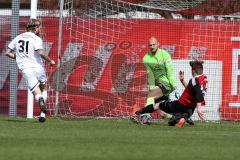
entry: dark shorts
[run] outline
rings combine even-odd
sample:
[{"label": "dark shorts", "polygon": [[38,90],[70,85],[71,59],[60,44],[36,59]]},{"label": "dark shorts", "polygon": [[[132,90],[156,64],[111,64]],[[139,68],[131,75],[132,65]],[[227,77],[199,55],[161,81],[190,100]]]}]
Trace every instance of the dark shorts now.
[{"label": "dark shorts", "polygon": [[186,117],[190,118],[191,117],[193,113],[195,108],[190,107],[186,106],[183,105],[176,100],[177,101],[166,101],[162,103],[161,102],[159,106],[160,108],[160,109],[167,113],[169,113],[173,115],[179,114],[183,115],[183,113]]}]

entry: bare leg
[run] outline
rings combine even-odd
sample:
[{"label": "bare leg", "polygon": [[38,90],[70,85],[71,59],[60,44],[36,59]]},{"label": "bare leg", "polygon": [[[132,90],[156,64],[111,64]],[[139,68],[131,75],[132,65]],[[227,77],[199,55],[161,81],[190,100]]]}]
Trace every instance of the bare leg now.
[{"label": "bare leg", "polygon": [[43,97],[46,104],[47,98],[47,88],[46,84],[40,83],[39,87],[40,87],[42,94]]},{"label": "bare leg", "polygon": [[44,98],[42,94],[42,90],[41,90],[40,86],[36,88],[34,88],[36,89],[32,92],[35,98],[35,99],[39,104],[39,105],[41,112],[39,118],[39,122],[45,122],[46,118],[45,119],[46,115],[45,117],[46,111],[46,104]]}]

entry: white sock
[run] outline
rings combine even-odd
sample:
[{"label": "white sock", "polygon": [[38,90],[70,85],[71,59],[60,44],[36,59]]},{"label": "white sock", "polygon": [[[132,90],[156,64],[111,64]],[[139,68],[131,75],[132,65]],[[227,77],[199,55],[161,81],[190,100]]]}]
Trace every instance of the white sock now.
[{"label": "white sock", "polygon": [[42,94],[42,96],[46,104],[47,98],[47,91],[43,91]]},{"label": "white sock", "polygon": [[44,117],[45,118],[46,117],[45,113],[41,112],[40,115],[40,117]]},{"label": "white sock", "polygon": [[44,96],[40,95],[42,94],[37,94],[36,96],[35,94],[35,99],[38,103],[39,102],[39,98]]}]

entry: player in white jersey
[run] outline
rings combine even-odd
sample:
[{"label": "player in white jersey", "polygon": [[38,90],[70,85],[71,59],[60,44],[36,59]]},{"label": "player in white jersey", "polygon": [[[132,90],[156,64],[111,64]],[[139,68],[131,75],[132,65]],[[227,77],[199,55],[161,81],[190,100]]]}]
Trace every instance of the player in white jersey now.
[{"label": "player in white jersey", "polygon": [[42,61],[42,59],[48,61],[51,65],[55,64],[54,60],[50,59],[45,53],[42,40],[39,36],[41,30],[40,27],[40,21],[37,19],[30,19],[26,27],[26,32],[19,35],[10,42],[7,49],[6,56],[9,56],[8,57],[16,60],[18,67],[21,71],[24,78],[26,79],[28,87],[34,95],[35,99],[39,104],[41,111],[39,118],[39,122],[45,122],[46,118],[46,107],[47,93],[46,82],[47,80],[44,65]]}]

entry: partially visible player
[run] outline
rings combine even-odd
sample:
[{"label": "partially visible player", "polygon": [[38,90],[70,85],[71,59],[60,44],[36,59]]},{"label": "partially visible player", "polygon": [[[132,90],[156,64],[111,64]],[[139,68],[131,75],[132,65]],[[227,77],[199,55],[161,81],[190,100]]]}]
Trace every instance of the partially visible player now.
[{"label": "partially visible player", "polygon": [[183,93],[179,99],[174,101],[170,101],[166,100],[167,101],[160,102],[154,105],[149,105],[146,107],[136,112],[137,115],[139,115],[147,113],[152,113],[153,111],[161,109],[162,110],[173,115],[173,117],[168,123],[169,126],[174,126],[178,123],[180,119],[184,118],[187,122],[194,112],[195,108],[197,108],[197,112],[200,119],[204,121],[204,115],[202,111],[202,108],[205,104],[204,96],[206,92],[207,88],[207,76],[203,74],[203,61],[199,61],[195,60],[197,61],[192,61],[191,60],[190,65],[192,69],[192,74],[193,78],[187,83],[184,78],[184,72],[182,71],[179,72],[179,77],[181,81],[182,84],[184,85],[185,89]]},{"label": "partially visible player", "polygon": [[[149,44],[148,42],[149,48],[149,52],[144,55],[143,59],[143,63],[145,66],[147,72],[148,78],[147,77],[149,91],[147,97],[147,101],[146,106],[150,104],[153,104],[160,101],[165,100],[169,98],[169,94],[175,90],[176,88],[176,84],[174,76],[172,59],[171,58],[170,54],[166,51],[162,49],[159,48],[159,43],[157,38],[153,36],[149,38]],[[159,113],[160,117],[166,117],[166,113],[165,113],[160,110]]]},{"label": "partially visible player", "polygon": [[10,59],[15,59],[19,69],[22,73],[23,77],[26,79],[28,87],[33,94],[36,100],[39,104],[41,111],[39,118],[39,122],[44,122],[46,119],[46,107],[47,93],[46,82],[47,80],[43,62],[42,63],[42,58],[47,61],[52,65],[55,64],[54,60],[50,59],[45,53],[42,40],[39,36],[41,31],[40,27],[41,23],[38,19],[30,19],[26,27],[26,32],[22,33],[12,40],[8,46],[6,54]]}]

